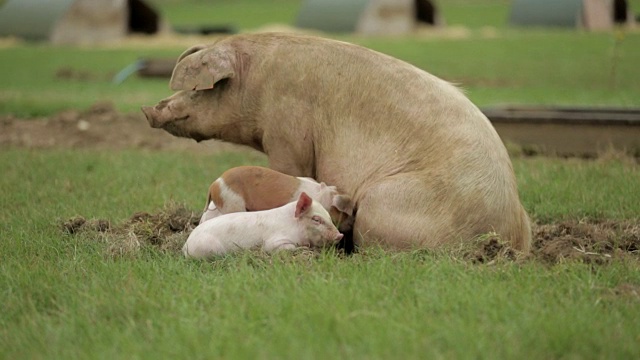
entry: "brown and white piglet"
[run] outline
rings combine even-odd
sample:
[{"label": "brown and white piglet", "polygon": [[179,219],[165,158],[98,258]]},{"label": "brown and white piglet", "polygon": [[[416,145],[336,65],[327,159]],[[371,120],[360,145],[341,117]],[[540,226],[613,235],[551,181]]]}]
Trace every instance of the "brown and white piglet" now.
[{"label": "brown and white piglet", "polygon": [[311,178],[290,176],[264,167],[252,166],[240,166],[228,170],[212,183],[209,189],[207,201],[200,223],[224,214],[238,212],[267,210],[282,206],[299,198],[300,194],[304,192],[325,208],[329,213],[333,222],[337,225],[339,230],[343,232],[350,230],[353,224],[353,207],[350,197],[338,193],[336,187],[317,182]]},{"label": "brown and white piglet", "polygon": [[186,257],[199,258],[207,258],[217,255],[221,255],[242,249],[259,248],[267,252],[272,252],[280,250],[291,250],[301,247],[322,247],[336,244],[343,236],[333,224],[327,211],[304,192],[299,195],[298,200],[274,209],[261,211],[231,213],[211,219],[197,226],[191,233],[183,247],[183,252]]}]

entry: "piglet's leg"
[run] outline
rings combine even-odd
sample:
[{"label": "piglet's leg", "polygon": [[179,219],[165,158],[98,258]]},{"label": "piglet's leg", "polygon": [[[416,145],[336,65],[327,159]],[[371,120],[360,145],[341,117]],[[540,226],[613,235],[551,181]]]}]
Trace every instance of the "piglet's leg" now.
[{"label": "piglet's leg", "polygon": [[212,219],[221,215],[222,215],[220,211],[216,207],[214,203],[210,202],[209,206],[206,208],[201,217],[199,224],[201,224],[208,220]]},{"label": "piglet's leg", "polygon": [[274,252],[284,250],[295,250],[298,246],[290,240],[288,239],[277,239],[279,240],[266,241],[263,247],[264,251],[269,252]]}]

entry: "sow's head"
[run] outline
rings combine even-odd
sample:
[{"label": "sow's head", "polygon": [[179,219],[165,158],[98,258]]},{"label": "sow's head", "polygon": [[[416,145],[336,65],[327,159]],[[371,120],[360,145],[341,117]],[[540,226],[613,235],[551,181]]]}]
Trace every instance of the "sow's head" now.
[{"label": "sow's head", "polygon": [[247,60],[239,59],[232,43],[222,41],[209,46],[201,45],[193,46],[181,54],[173,71],[169,87],[177,93],[163,100],[154,106],[143,106],[142,111],[145,115],[151,127],[163,129],[176,136],[191,138],[199,141],[214,138],[238,142],[242,139],[233,139],[243,134],[238,124],[242,124],[241,103],[242,97],[240,93],[242,88],[239,83],[239,66],[246,66]]}]

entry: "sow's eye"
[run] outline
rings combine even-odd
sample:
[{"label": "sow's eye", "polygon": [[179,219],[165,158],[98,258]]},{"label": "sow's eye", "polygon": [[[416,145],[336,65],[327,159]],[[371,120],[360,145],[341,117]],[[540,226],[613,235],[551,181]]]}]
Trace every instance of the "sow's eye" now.
[{"label": "sow's eye", "polygon": [[312,222],[317,225],[323,224],[323,220],[318,216],[316,215],[311,218]]}]

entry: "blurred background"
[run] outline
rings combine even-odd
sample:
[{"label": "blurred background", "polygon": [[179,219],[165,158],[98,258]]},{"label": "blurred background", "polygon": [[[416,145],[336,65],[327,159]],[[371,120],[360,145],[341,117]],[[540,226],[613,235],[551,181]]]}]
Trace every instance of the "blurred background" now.
[{"label": "blurred background", "polygon": [[[241,32],[277,31],[298,32],[350,41],[402,59],[463,88],[469,97],[484,110],[496,124],[524,117],[542,118],[583,119],[582,110],[605,109],[585,117],[622,125],[637,120],[640,116],[633,108],[640,106],[640,31],[637,22],[640,0],[276,0],[267,2],[256,0],[5,0],[0,2],[0,65],[3,71],[0,87],[0,114],[26,119],[54,114],[71,109],[86,109],[95,104],[106,104],[120,112],[139,112],[140,105],[150,105],[169,95],[168,80],[177,55],[194,44],[215,42],[219,37]],[[550,111],[552,115],[521,113],[523,108]],[[618,135],[607,135],[606,143]],[[637,146],[634,141],[623,146]]]}]

